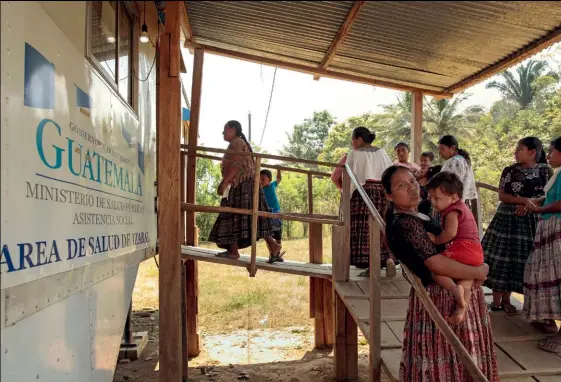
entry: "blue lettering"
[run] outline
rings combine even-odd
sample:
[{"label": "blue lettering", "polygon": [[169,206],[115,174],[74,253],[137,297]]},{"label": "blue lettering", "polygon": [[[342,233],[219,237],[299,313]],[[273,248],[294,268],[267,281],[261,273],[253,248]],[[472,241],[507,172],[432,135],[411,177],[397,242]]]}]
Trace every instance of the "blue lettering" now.
[{"label": "blue lettering", "polygon": [[61,129],[59,125],[55,122],[49,119],[43,119],[39,124],[37,128],[36,135],[36,144],[39,156],[45,165],[49,168],[53,169],[57,169],[61,167],[62,163],[62,154],[65,150],[55,145],[52,145],[55,150],[56,156],[55,164],[49,164],[45,156],[43,145],[43,139],[44,129],[47,123],[52,123],[56,127],[59,137],[61,134]]},{"label": "blue lettering", "polygon": [[0,267],[2,263],[3,264],[7,264],[8,272],[12,272],[16,270],[15,269],[12,262],[11,257],[8,246],[6,244],[2,246],[2,251],[0,259]]},{"label": "blue lettering", "polygon": [[113,187],[113,184],[108,182],[112,179],[112,178],[111,174],[113,162],[107,159],[106,158],[105,165],[105,184]]},{"label": "blue lettering", "polygon": [[[33,251],[33,247],[32,244],[28,243],[21,243],[23,244],[18,244],[18,245],[20,249],[20,266],[17,270],[27,269],[25,265],[25,260],[26,260],[30,268],[32,268],[36,266],[32,261],[30,258]],[[27,254],[24,252],[26,252],[25,248],[27,248]]]},{"label": "blue lettering", "polygon": [[93,156],[94,160],[97,156],[97,166],[96,164],[97,172],[97,177],[95,180],[96,182],[101,183],[101,167],[100,160],[101,156],[97,153],[94,150]]},{"label": "blue lettering", "polygon": [[[73,146],[74,140],[67,138],[68,144],[68,158],[69,164],[68,162],[69,169],[74,176],[79,176],[81,172],[82,164],[82,149],[83,145],[79,144],[78,145],[78,146],[74,151]],[[75,151],[77,152],[80,160],[79,169],[78,171],[74,171],[73,160]]]},{"label": "blue lettering", "polygon": [[71,260],[75,258],[77,254],[77,250],[78,246],[76,240],[72,239],[67,239],[68,245],[68,256],[67,260]]},{"label": "blue lettering", "polygon": [[48,261],[45,255],[44,259],[44,262],[42,262],[43,257],[45,254],[46,242],[47,241],[39,241],[41,242],[36,242],[37,248],[37,266],[41,266],[46,264],[49,262]]},{"label": "blue lettering", "polygon": [[83,257],[86,255],[85,244],[85,238],[79,238],[79,253],[78,257]]},{"label": "blue lettering", "polygon": [[86,159],[82,175],[85,179],[86,175],[86,169],[89,169],[90,176],[89,174],[90,180],[96,181],[93,174],[92,163],[90,155],[90,151],[88,150],[86,155]]},{"label": "blue lettering", "polygon": [[50,255],[48,261],[49,264],[53,262],[51,260],[54,255],[56,259],[55,262],[57,262],[61,261],[61,259],[59,255],[58,247],[57,246],[56,241],[53,241],[53,242]]}]

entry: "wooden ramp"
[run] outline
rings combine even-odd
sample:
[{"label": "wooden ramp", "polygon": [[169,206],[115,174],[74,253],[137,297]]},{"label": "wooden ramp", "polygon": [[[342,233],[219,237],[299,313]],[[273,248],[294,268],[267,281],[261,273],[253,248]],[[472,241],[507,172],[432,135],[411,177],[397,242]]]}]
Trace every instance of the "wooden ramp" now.
[{"label": "wooden ramp", "polygon": [[[561,356],[543,351],[538,346],[537,342],[547,336],[536,329],[525,320],[521,314],[508,316],[503,312],[491,312],[491,317],[493,333],[501,380],[523,382],[530,382],[535,381],[548,382],[561,381]],[[382,312],[381,335],[382,363],[384,369],[392,381],[399,381],[399,366],[401,358],[401,348],[403,329],[408,306],[408,298],[411,287],[409,283],[403,276],[399,275],[392,279],[382,277],[381,283]],[[349,282],[335,282],[335,289],[344,302],[365,337],[369,341],[370,330],[369,323],[369,280],[352,277]],[[491,291],[485,288],[486,300],[491,301]],[[521,311],[522,303],[513,299],[513,304]]]},{"label": "wooden ramp", "polygon": [[[331,264],[318,264],[306,263],[288,260],[281,263],[267,264],[268,258],[256,257],[256,266],[258,270],[262,270],[297,275],[320,278],[331,279],[332,271]],[[182,257],[188,259],[226,265],[248,268],[250,264],[250,256],[242,255],[237,260],[226,258],[217,257],[216,254],[222,251],[190,246],[182,246]]]}]

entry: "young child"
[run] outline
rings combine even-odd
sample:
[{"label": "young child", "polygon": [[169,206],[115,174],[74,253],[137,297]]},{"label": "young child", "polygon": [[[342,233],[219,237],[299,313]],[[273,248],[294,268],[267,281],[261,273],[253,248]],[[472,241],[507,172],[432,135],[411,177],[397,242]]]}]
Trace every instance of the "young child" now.
[{"label": "young child", "polygon": [[435,156],[433,152],[423,152],[420,158],[421,170],[417,173],[416,177],[418,182],[421,187],[425,187],[429,180],[429,172],[432,166],[432,162],[434,161]]},{"label": "young child", "polygon": [[[273,213],[280,213],[280,204],[276,192],[276,190],[282,179],[282,175],[280,170],[277,170],[276,180],[272,182],[272,175],[271,171],[267,170],[260,170],[260,183],[263,188],[266,201],[268,206]],[[280,219],[274,219],[273,230],[273,238],[278,242],[276,243],[281,244],[282,234],[282,224]]]},{"label": "young child", "polygon": [[[463,184],[457,175],[449,172],[439,172],[428,182],[427,187],[432,205],[441,213],[444,230],[439,236],[429,235],[435,244],[446,244],[446,248],[442,254],[465,265],[478,266],[483,264],[484,255],[480,241],[478,228],[474,217],[470,209],[463,201]],[[456,311],[447,319],[451,324],[457,325],[463,321],[471,296],[471,290],[474,280],[458,280],[457,283],[450,277],[432,274],[435,282],[449,291],[456,297]]]}]

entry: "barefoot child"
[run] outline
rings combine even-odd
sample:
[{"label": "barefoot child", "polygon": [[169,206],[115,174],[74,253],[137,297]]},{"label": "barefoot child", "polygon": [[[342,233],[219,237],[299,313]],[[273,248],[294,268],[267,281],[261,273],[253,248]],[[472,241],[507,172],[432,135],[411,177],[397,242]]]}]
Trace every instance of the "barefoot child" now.
[{"label": "barefoot child", "polygon": [[[449,172],[439,172],[428,182],[427,187],[433,206],[442,214],[443,231],[439,236],[430,235],[435,244],[446,244],[446,249],[442,254],[465,265],[478,266],[483,264],[483,250],[480,242],[478,228],[472,213],[468,206],[463,201],[463,184],[457,175]],[[434,281],[452,293],[456,299],[456,311],[447,319],[451,324],[457,325],[463,321],[471,296],[471,290],[474,280],[460,280],[456,282],[450,277],[439,275],[433,275]]]},{"label": "barefoot child", "polygon": [[[276,180],[272,182],[272,173],[268,170],[260,170],[260,182],[263,189],[267,204],[271,212],[276,213],[280,213],[280,204],[277,195],[276,190],[282,179],[282,174],[280,170],[277,170]],[[280,219],[273,219],[272,230],[273,228],[273,237],[278,244],[281,245],[282,235],[282,223]],[[283,262],[282,254],[268,259],[271,263],[276,261]]]}]

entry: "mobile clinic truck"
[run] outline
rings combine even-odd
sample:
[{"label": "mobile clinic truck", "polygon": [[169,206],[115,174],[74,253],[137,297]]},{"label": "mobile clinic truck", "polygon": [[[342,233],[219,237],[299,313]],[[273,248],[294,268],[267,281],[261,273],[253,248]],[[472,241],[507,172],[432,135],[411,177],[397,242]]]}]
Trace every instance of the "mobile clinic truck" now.
[{"label": "mobile clinic truck", "polygon": [[139,42],[142,2],[109,1],[39,2],[1,1],[1,211],[1,381],[6,382],[49,381],[112,381],[114,370],[139,263],[153,256],[156,241],[155,190],[156,142],[155,137],[156,115],[155,46],[150,42]]}]

